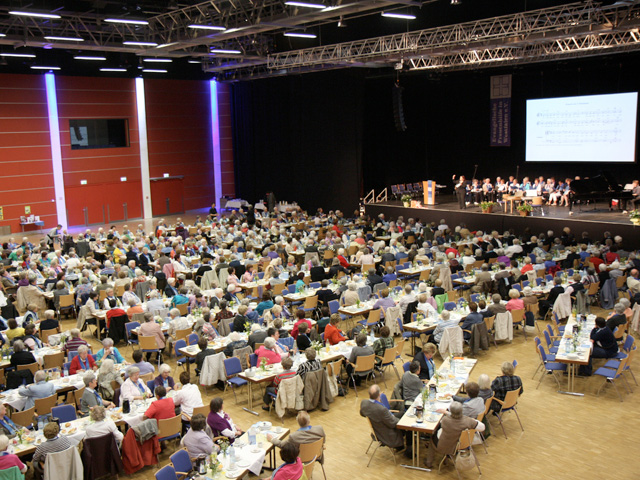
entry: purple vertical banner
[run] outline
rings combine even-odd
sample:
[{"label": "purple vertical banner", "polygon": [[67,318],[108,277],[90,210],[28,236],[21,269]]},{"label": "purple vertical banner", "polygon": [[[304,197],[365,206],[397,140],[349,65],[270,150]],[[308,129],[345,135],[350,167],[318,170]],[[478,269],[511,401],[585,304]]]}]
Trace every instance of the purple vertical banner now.
[{"label": "purple vertical banner", "polygon": [[490,103],[490,146],[510,146],[511,142],[511,85],[512,79],[511,75],[491,76]]}]

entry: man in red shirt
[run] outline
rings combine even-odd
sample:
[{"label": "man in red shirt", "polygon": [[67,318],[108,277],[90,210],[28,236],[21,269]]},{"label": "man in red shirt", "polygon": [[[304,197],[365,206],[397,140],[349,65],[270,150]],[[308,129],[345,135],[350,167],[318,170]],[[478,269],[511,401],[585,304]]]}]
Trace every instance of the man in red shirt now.
[{"label": "man in red shirt", "polygon": [[156,401],[152,402],[151,404],[144,414],[144,420],[154,418],[157,420],[172,418],[176,416],[174,401],[170,398],[165,398],[166,394],[166,389],[162,385],[155,388]]}]

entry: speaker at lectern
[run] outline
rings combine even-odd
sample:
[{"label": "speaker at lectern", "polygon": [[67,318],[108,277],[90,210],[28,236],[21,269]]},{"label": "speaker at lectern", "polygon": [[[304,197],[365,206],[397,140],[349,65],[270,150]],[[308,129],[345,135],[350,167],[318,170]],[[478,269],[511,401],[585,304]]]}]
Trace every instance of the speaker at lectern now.
[{"label": "speaker at lectern", "polygon": [[431,180],[423,181],[424,205],[435,205],[436,203],[435,199],[436,195],[436,182]]}]

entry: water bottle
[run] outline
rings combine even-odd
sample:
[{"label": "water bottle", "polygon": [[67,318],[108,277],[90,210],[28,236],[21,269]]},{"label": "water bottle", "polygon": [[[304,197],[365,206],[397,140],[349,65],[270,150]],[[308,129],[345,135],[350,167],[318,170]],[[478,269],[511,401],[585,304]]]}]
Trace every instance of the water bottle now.
[{"label": "water bottle", "polygon": [[41,416],[39,417],[38,418],[38,430],[43,430],[44,426],[44,420],[42,416]]},{"label": "water bottle", "polygon": [[231,445],[228,450],[230,460],[230,464],[232,465],[236,463],[236,456],[235,447],[232,445]]},{"label": "water bottle", "polygon": [[248,430],[248,434],[249,444],[251,445],[255,445],[256,443],[256,435],[255,431],[253,427],[252,427]]},{"label": "water bottle", "polygon": [[68,377],[69,376],[69,372],[68,368],[64,368],[64,369],[63,373],[64,377]]},{"label": "water bottle", "polygon": [[570,354],[571,350],[571,342],[567,339],[565,339],[565,353],[566,355]]}]

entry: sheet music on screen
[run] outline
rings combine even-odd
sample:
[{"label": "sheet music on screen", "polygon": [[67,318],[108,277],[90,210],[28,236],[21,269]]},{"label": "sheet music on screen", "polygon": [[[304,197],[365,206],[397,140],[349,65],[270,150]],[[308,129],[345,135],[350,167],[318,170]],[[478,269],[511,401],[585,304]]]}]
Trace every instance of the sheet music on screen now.
[{"label": "sheet music on screen", "polygon": [[635,162],[637,105],[638,92],[526,100],[526,162]]}]

